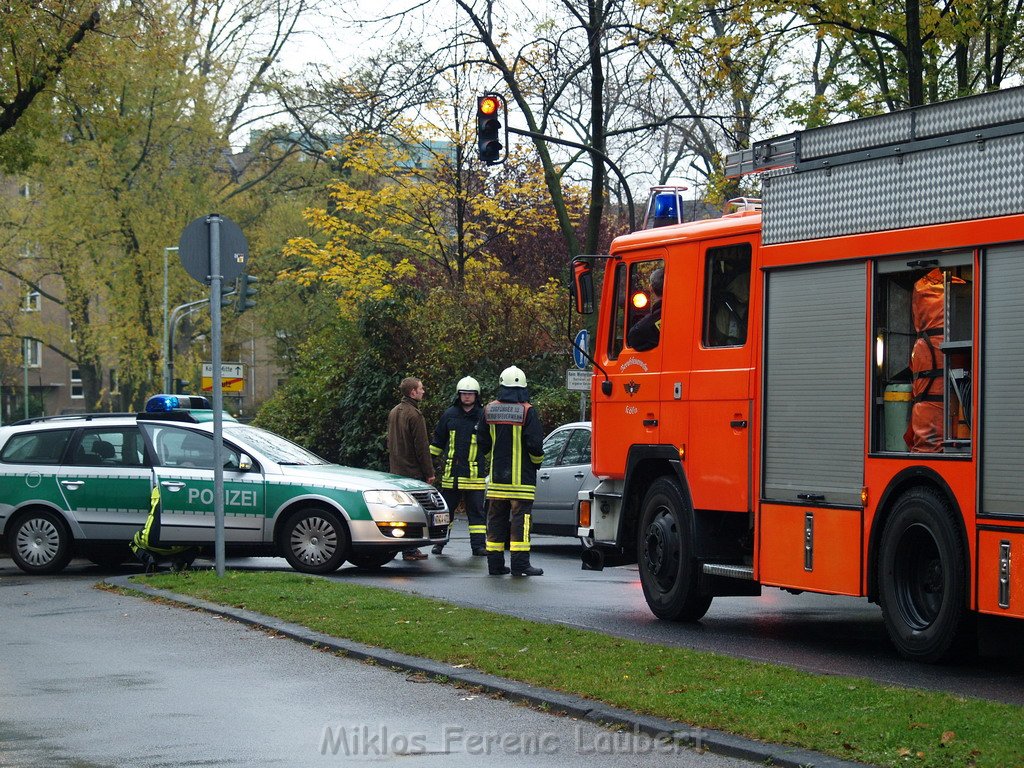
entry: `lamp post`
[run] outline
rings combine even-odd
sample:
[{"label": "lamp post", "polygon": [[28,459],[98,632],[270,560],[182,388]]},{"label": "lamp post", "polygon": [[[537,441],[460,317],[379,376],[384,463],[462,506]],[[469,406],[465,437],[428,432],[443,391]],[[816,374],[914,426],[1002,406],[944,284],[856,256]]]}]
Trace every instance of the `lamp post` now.
[{"label": "lamp post", "polygon": [[170,358],[168,349],[169,345],[169,255],[171,251],[178,252],[178,246],[164,247],[163,268],[163,342],[162,346],[163,374],[163,392],[171,394],[172,376]]},{"label": "lamp post", "polygon": [[29,349],[30,339],[27,337],[23,337],[23,375],[24,397],[24,417],[27,421],[29,417]]}]

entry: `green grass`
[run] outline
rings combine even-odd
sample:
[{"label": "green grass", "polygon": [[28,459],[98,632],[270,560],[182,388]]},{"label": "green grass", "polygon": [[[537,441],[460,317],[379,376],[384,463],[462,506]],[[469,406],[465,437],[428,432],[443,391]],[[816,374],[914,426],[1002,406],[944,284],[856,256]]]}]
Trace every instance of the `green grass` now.
[{"label": "green grass", "polygon": [[680,648],[659,646],[562,626],[529,621],[383,589],[325,580],[291,573],[228,572],[222,580],[209,570],[176,575],[167,574],[144,578],[144,584],[274,616],[341,638],[458,665],[597,700],[626,709],[780,744],[793,745],[867,763],[888,766],[970,766],[1000,768],[1024,765],[1024,713],[1020,707],[938,693],[892,687],[857,678],[816,675],[778,666]]}]

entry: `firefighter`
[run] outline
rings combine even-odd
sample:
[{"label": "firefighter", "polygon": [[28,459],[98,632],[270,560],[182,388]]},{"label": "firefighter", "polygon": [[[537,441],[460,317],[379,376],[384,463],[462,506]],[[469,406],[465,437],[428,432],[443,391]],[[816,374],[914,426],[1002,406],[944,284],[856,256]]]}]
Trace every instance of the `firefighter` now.
[{"label": "firefighter", "polygon": [[143,528],[136,532],[129,546],[136,557],[145,567],[145,572],[150,573],[156,570],[159,560],[169,561],[172,570],[183,570],[191,565],[199,553],[198,548],[185,546],[162,546],[160,540],[161,514],[161,498],[159,488],[155,486],[151,490],[150,507],[146,522]]},{"label": "firefighter", "polygon": [[[458,382],[452,405],[444,411],[435,429],[429,452],[442,460],[441,491],[454,520],[454,513],[461,501],[468,517],[471,550],[474,556],[485,556],[487,552],[485,543],[486,523],[483,513],[486,470],[483,453],[478,450],[475,428],[482,411],[479,382],[471,376],[466,376]],[[441,554],[445,545],[441,543],[432,548],[432,554]]]},{"label": "firefighter", "polygon": [[[526,376],[517,366],[510,366],[501,373],[497,398],[486,406],[477,425],[477,439],[480,452],[489,455],[489,478],[486,495],[488,503],[486,547],[489,575],[537,576],[543,574],[543,570],[530,565],[530,519],[535,491],[537,470],[543,459],[544,430],[537,412],[530,404]],[[504,553],[507,540],[511,551],[511,569],[505,566]]]}]

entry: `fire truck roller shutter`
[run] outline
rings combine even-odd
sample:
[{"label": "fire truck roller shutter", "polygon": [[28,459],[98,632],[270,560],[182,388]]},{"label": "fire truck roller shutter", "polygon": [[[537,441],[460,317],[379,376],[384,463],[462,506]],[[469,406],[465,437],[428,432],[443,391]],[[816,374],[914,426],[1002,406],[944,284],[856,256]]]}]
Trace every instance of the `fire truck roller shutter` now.
[{"label": "fire truck roller shutter", "polygon": [[1020,481],[1020,464],[1024,446],[1024,409],[1022,405],[1021,384],[1024,380],[1024,316],[1020,309],[1021,297],[1024,293],[1024,244],[990,249],[982,258],[985,302],[983,317],[983,347],[980,357],[983,369],[981,380],[982,423],[980,460],[981,464],[981,513],[1024,517],[1024,486]]},{"label": "fire truck roller shutter", "polygon": [[807,494],[821,495],[826,503],[859,505],[863,478],[863,462],[865,380],[866,266],[862,263],[844,263],[770,272],[767,291],[764,497],[769,500],[799,502]]}]

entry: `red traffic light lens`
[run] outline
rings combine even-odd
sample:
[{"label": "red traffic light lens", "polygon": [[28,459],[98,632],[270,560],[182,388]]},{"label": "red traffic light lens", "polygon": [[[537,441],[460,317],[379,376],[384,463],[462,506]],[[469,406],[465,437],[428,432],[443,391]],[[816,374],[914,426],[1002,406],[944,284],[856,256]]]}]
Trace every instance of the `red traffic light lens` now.
[{"label": "red traffic light lens", "polygon": [[497,114],[501,106],[500,100],[494,96],[487,96],[481,98],[478,105],[478,109],[480,113],[488,116]]}]

